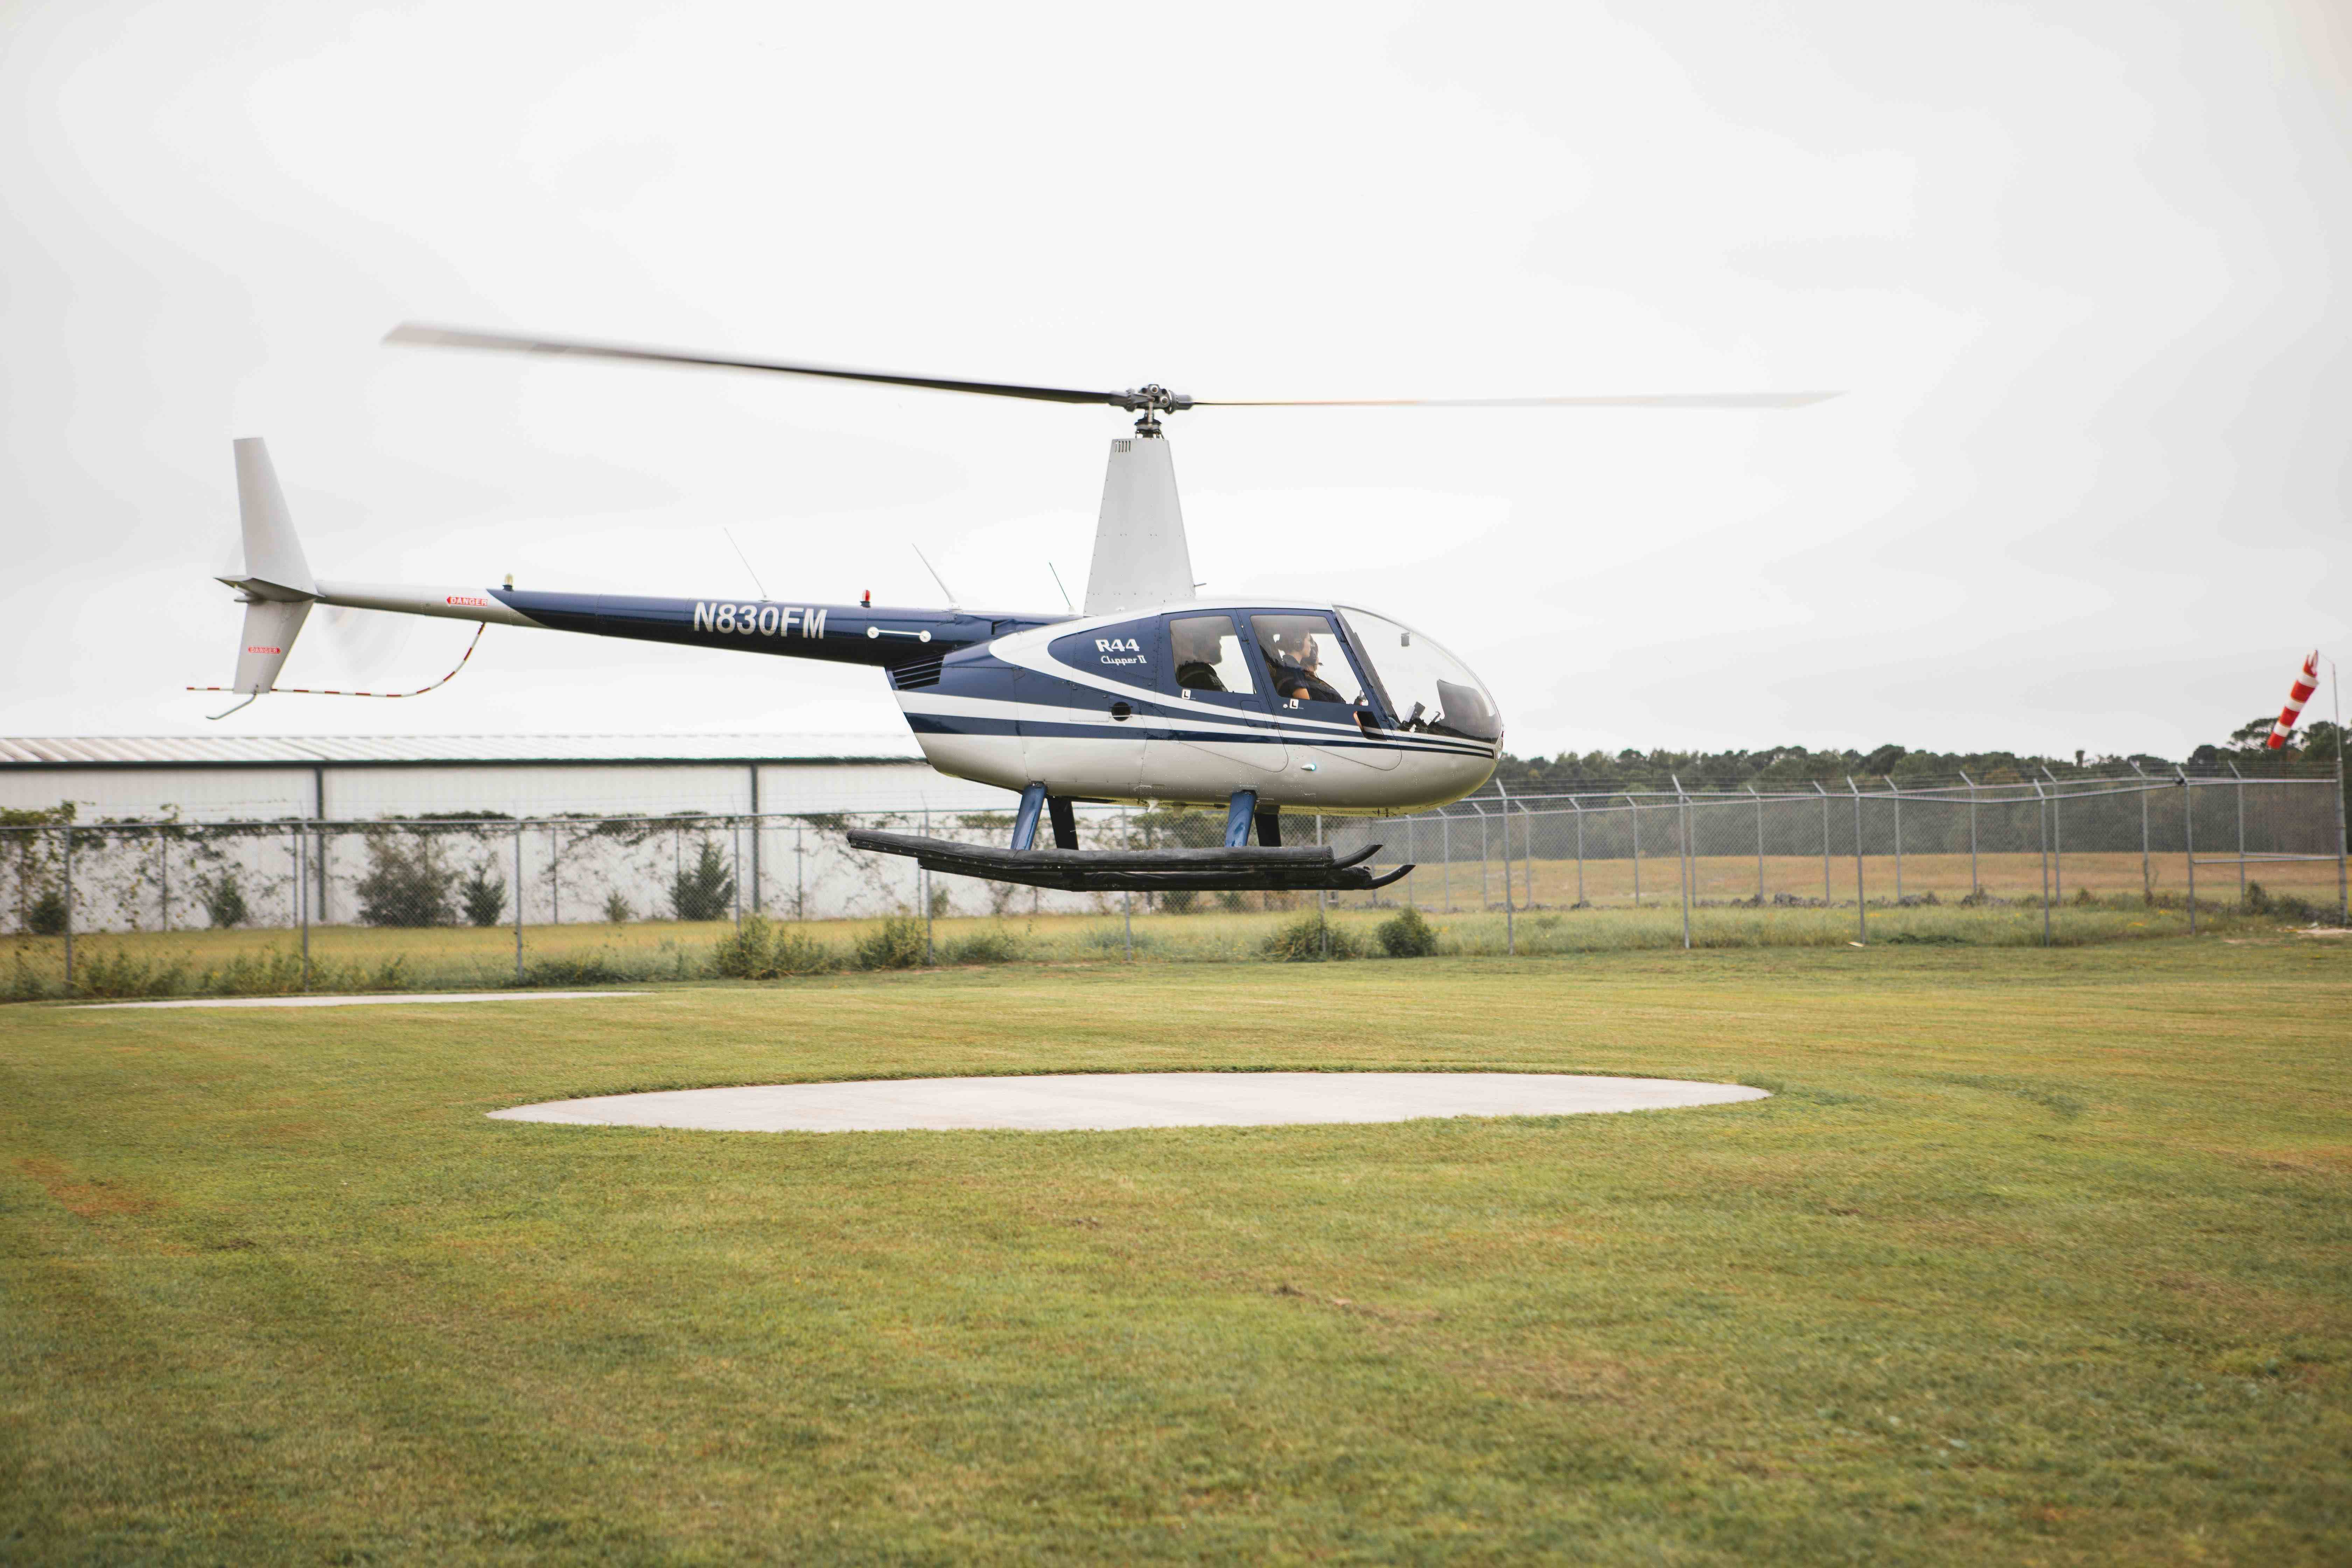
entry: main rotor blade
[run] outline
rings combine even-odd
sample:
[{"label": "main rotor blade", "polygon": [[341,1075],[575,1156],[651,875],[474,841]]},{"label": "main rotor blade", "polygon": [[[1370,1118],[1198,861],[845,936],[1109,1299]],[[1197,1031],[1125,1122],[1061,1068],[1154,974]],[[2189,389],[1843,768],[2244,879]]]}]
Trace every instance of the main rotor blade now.
[{"label": "main rotor blade", "polygon": [[1802,392],[1544,396],[1449,399],[1398,398],[1369,399],[1286,399],[1244,400],[1193,399],[1193,406],[1305,407],[1440,407],[1481,408],[1539,407],[1741,409],[1795,408],[1842,396],[1838,392]]},{"label": "main rotor blade", "polygon": [[813,363],[740,358],[660,348],[582,341],[532,338],[404,322],[386,334],[385,343],[463,348],[523,353],[740,369],[1071,404],[1096,404],[1124,407],[1131,394],[919,376]]}]

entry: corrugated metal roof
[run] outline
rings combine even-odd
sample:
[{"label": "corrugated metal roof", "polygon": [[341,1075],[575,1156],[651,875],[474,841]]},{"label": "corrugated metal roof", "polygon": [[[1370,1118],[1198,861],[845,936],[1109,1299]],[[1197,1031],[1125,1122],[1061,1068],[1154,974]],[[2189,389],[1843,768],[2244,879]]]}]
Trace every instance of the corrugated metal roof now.
[{"label": "corrugated metal roof", "polygon": [[688,762],[740,759],[799,761],[840,760],[920,760],[920,752],[909,734],[888,734],[541,735],[85,737],[0,738],[0,765],[172,765],[191,767],[404,763]]}]

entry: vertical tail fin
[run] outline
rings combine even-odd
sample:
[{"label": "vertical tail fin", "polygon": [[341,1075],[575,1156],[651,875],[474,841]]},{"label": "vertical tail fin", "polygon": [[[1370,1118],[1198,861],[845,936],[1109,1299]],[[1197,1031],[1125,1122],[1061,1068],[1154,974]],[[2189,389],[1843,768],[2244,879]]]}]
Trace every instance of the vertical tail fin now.
[{"label": "vertical tail fin", "polygon": [[302,551],[263,439],[253,437],[235,441],[244,559],[241,574],[219,579],[240,592],[247,607],[233,689],[257,696],[272,689],[319,591]]},{"label": "vertical tail fin", "polygon": [[278,589],[282,595],[315,597],[316,586],[296,533],[264,440],[250,437],[234,442],[245,559],[243,586],[257,584]]}]

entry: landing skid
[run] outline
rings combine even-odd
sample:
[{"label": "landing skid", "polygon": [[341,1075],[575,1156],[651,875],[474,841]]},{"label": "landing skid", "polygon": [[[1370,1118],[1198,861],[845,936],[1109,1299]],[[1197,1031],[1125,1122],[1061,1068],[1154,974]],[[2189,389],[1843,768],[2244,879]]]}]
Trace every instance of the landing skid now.
[{"label": "landing skid", "polygon": [[1041,849],[1012,850],[924,837],[859,829],[846,836],[853,848],[914,857],[925,869],[999,881],[1078,891],[1260,890],[1271,891],[1369,890],[1387,887],[1414,869],[1410,864],[1379,876],[1364,864],[1381,847],[1377,844],[1340,858],[1328,846],[1265,847],[1095,851]]}]

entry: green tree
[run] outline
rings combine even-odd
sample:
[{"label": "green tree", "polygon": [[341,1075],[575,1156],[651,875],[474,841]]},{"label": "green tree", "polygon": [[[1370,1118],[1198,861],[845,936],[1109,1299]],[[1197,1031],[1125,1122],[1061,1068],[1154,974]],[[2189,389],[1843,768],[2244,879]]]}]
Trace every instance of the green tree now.
[{"label": "green tree", "polygon": [[726,919],[730,912],[735,891],[735,881],[715,842],[707,837],[701,840],[695,864],[677,874],[670,890],[670,900],[675,918],[683,921],[704,921]]},{"label": "green tree", "polygon": [[499,924],[505,909],[507,889],[504,879],[490,880],[486,865],[473,870],[459,889],[459,896],[467,920],[474,926],[486,928]]},{"label": "green tree", "polygon": [[381,927],[434,927],[453,924],[455,920],[452,894],[459,874],[447,865],[441,839],[427,834],[399,835],[373,834],[368,840],[369,871],[356,885],[361,922]]}]

